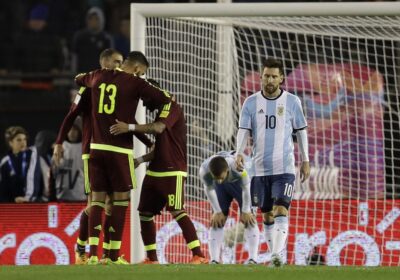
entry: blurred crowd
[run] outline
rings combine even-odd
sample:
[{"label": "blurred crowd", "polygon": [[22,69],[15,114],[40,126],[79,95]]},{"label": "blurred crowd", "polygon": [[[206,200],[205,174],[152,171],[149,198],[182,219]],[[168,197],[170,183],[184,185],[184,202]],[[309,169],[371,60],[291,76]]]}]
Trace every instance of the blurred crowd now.
[{"label": "blurred crowd", "polygon": [[[216,0],[160,1],[96,0],[70,1],[66,0],[17,0],[13,1],[0,1],[0,56],[0,76],[9,73],[50,73],[55,74],[61,72],[73,73],[82,72],[97,68],[98,64],[97,57],[104,48],[114,47],[124,55],[129,51],[130,41],[130,11],[129,6],[131,2],[150,3],[183,2],[217,2]],[[289,1],[261,1],[257,0],[249,1],[236,1],[231,2],[291,2]]]}]

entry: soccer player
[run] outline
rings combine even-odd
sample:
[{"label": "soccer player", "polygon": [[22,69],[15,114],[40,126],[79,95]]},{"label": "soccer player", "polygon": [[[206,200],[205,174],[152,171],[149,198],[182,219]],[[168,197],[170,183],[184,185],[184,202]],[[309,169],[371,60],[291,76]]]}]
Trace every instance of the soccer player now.
[{"label": "soccer player", "polygon": [[262,90],[246,98],[241,111],[237,139],[237,155],[236,159],[239,169],[243,167],[243,153],[250,135],[253,139],[253,159],[255,167],[255,175],[251,182],[251,188],[257,198],[263,217],[264,231],[269,249],[272,253],[271,265],[280,266],[283,262],[283,254],[285,250],[288,233],[288,211],[294,189],[295,171],[294,146],[291,133],[296,133],[302,161],[300,173],[302,183],[309,177],[310,171],[308,152],[308,143],[306,130],[307,124],[300,101],[298,97],[280,88],[284,78],[282,62],[269,57],[264,63],[261,77],[263,88]]},{"label": "soccer player", "polygon": [[259,239],[259,230],[254,216],[251,212],[250,179],[246,170],[238,171],[236,168],[235,158],[232,154],[234,153],[224,151],[208,158],[202,164],[199,172],[201,180],[204,186],[205,192],[211,204],[213,211],[210,234],[209,249],[211,259],[211,263],[218,264],[220,261],[220,253],[224,236],[224,227],[229,211],[230,205],[234,198],[238,202],[240,209],[240,220],[245,226],[244,234],[249,248],[249,258],[246,263],[251,264],[256,264],[258,251]]},{"label": "soccer player", "polygon": [[[82,158],[84,162],[84,175],[85,193],[88,194],[88,201],[87,206],[81,215],[80,222],[79,232],[76,245],[75,264],[86,264],[88,258],[85,253],[85,247],[88,237],[88,215],[90,206],[91,198],[88,167],[88,163],[90,150],[91,131],[90,116],[90,94],[87,93],[91,90],[84,87],[81,87],[78,94],[70,108],[70,110],[64,119],[59,132],[53,154],[53,160],[57,166],[58,165],[63,155],[63,148],[62,144],[65,140],[67,134],[76,119],[80,114],[82,118],[83,127],[82,132]],[[100,65],[102,69],[114,69],[121,66],[123,59],[122,55],[114,49],[105,49],[100,55]],[[103,258],[108,258],[109,248],[109,232],[108,232],[110,220],[112,203],[108,196],[106,200],[103,245]],[[146,146],[150,147],[154,144],[143,134],[135,133],[135,136],[143,142]],[[136,68],[138,72],[141,71],[139,65]]]},{"label": "soccer player", "polygon": [[91,88],[90,100],[91,108],[91,118],[92,136],[90,146],[89,174],[92,193],[92,200],[89,215],[89,239],[90,251],[88,264],[98,264],[97,250],[100,232],[102,228],[101,219],[107,193],[112,193],[113,201],[109,228],[110,234],[109,258],[112,263],[119,264],[128,264],[119,253],[126,212],[129,202],[130,189],[135,186],[133,151],[133,143],[131,135],[127,134],[115,136],[110,134],[109,127],[118,119],[131,123],[135,122],[135,114],[139,99],[160,106],[170,103],[170,96],[137,76],[144,74],[150,64],[141,52],[130,52],[120,68],[114,70],[106,69],[96,70],[86,74],[78,75],[75,79],[78,85]]},{"label": "soccer player", "polygon": [[149,165],[143,182],[138,209],[140,218],[142,238],[145,246],[147,257],[143,263],[148,264],[153,264],[158,263],[156,252],[156,230],[154,220],[154,215],[161,214],[161,210],[165,207],[172,215],[180,227],[188,247],[192,250],[193,257],[190,264],[203,264],[208,263],[201,250],[200,245],[194,225],[185,210],[183,205],[184,199],[184,183],[187,175],[186,133],[187,129],[184,114],[182,109],[175,101],[171,101],[171,103],[160,107],[156,104],[149,102],[144,102],[144,104],[149,111],[159,110],[157,116],[153,123],[141,125],[130,124],[117,120],[117,123],[110,127],[110,132],[114,135],[118,135],[131,131],[135,131],[144,133],[155,134],[155,150],[139,159],[138,163],[151,160]]}]

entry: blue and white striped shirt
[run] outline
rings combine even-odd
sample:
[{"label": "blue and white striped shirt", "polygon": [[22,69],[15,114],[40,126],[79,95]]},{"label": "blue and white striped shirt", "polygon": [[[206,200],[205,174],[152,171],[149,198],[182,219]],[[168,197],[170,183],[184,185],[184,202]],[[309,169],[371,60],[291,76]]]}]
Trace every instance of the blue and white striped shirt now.
[{"label": "blue and white striped shirt", "polygon": [[282,90],[281,94],[277,97],[273,99],[266,98],[260,91],[248,97],[243,104],[239,122],[239,128],[251,130],[253,141],[253,160],[255,167],[255,176],[261,176],[274,175],[288,173],[295,174],[294,145],[293,146],[292,134],[294,130],[304,129],[307,125],[303,112],[300,100],[298,97],[286,91]]}]

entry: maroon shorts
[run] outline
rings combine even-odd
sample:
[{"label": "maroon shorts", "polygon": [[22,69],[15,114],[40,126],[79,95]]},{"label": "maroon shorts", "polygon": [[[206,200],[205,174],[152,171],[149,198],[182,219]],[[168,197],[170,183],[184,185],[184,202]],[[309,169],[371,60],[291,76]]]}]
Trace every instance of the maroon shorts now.
[{"label": "maroon shorts", "polygon": [[136,186],[136,180],[134,170],[133,158],[132,154],[121,153],[109,151],[91,150],[89,165],[89,177],[91,190],[95,192],[125,192],[129,191]]},{"label": "maroon shorts", "polygon": [[167,211],[176,211],[184,209],[184,187],[186,172],[178,171],[176,176],[170,175],[176,172],[164,172],[169,173],[168,176],[160,176],[161,172],[156,176],[148,175],[152,173],[148,171],[144,179],[140,196],[140,200],[138,208],[138,212],[147,212],[155,214],[160,214],[162,209],[165,207]]}]

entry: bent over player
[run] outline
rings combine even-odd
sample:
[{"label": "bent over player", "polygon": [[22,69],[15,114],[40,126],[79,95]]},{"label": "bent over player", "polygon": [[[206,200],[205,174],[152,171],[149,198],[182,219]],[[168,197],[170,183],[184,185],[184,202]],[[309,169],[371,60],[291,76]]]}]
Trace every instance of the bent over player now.
[{"label": "bent over player", "polygon": [[248,245],[249,251],[249,258],[246,263],[251,264],[256,264],[258,251],[259,239],[259,230],[254,216],[251,212],[250,181],[249,176],[246,170],[238,171],[236,167],[235,159],[231,152],[220,152],[204,161],[201,166],[199,172],[200,178],[204,186],[205,192],[211,204],[213,211],[211,222],[211,226],[209,242],[209,250],[212,263],[216,264],[220,262],[220,253],[224,237],[224,227],[229,211],[230,206],[234,198],[238,202],[240,209],[240,220],[245,226],[244,235]]}]

